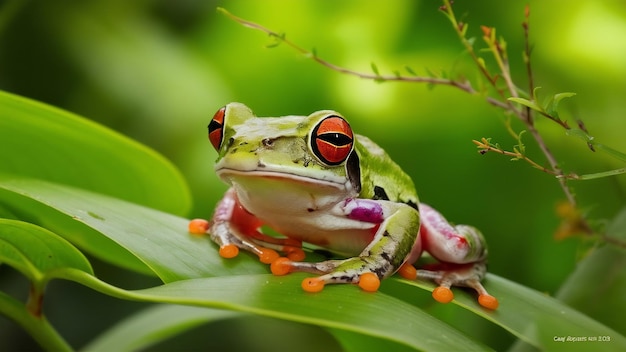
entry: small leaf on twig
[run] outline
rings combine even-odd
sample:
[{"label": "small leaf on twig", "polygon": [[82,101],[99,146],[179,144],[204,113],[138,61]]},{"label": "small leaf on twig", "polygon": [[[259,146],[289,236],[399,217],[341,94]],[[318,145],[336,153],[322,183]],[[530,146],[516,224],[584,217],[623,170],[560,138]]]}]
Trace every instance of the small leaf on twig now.
[{"label": "small leaf on twig", "polygon": [[557,118],[559,118],[558,111],[558,106],[561,100],[571,97],[576,95],[576,93],[570,92],[565,92],[563,93],[558,93],[556,94],[549,100],[544,109],[546,113]]},{"label": "small leaf on twig", "polygon": [[375,63],[373,62],[371,63],[371,67],[372,71],[376,74],[374,75],[380,76],[379,70],[378,69]]},{"label": "small leaf on twig", "polygon": [[523,98],[515,97],[511,97],[507,99],[513,102],[518,103],[531,109],[540,112],[544,111],[542,109],[542,108],[533,101]]}]

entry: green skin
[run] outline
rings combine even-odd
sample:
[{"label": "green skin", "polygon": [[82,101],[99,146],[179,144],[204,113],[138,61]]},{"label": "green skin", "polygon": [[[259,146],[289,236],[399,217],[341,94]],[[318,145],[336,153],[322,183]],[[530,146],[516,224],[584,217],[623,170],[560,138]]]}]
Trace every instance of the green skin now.
[{"label": "green skin", "polygon": [[[413,264],[425,250],[438,260],[446,263],[445,269],[419,270],[417,275],[432,279],[445,287],[458,285],[474,287],[479,293],[486,293],[479,282],[485,274],[486,246],[481,233],[472,227],[461,225],[454,227],[432,208],[419,202],[412,180],[382,149],[366,137],[354,134],[339,112],[325,110],[307,116],[289,116],[273,118],[257,118],[248,107],[239,103],[230,103],[218,112],[209,126],[209,137],[218,154],[215,173],[231,187],[216,209],[208,234],[220,247],[231,245],[258,254],[268,247],[282,252],[293,243],[308,242],[347,257],[341,260],[328,260],[316,263],[289,261],[290,271],[303,271],[321,274],[318,279],[326,283],[358,283],[362,274],[373,273],[380,279],[393,275],[404,263]],[[260,234],[259,226],[267,226],[290,239],[283,243]]]}]

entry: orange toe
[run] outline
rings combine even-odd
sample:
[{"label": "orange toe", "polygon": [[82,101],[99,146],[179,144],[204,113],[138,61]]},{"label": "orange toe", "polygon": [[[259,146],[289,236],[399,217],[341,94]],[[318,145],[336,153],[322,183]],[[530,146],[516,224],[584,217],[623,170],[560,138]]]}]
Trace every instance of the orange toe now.
[{"label": "orange toe", "polygon": [[280,276],[285,275],[289,273],[291,268],[291,262],[292,261],[287,258],[283,257],[279,257],[271,263],[270,267],[272,274],[276,276]]},{"label": "orange toe", "polygon": [[221,246],[219,250],[219,255],[223,258],[227,258],[227,259],[236,257],[239,253],[239,249],[236,245],[232,244],[228,244]]},{"label": "orange toe", "polygon": [[280,257],[279,256],[279,255],[275,250],[267,248],[263,248],[262,247],[261,252],[258,256],[260,261],[265,264],[270,264]]},{"label": "orange toe", "polygon": [[417,270],[413,265],[406,263],[402,265],[398,271],[398,274],[404,278],[410,280],[415,280],[417,277]]},{"label": "orange toe", "polygon": [[287,256],[290,260],[295,261],[303,261],[306,257],[306,255],[304,251],[300,248],[293,247],[289,247],[289,249],[287,252]]},{"label": "orange toe", "polygon": [[450,289],[446,287],[440,286],[436,288],[435,288],[432,293],[432,297],[437,301],[441,303],[447,303],[451,302],[454,298],[454,295]]},{"label": "orange toe", "polygon": [[488,309],[495,310],[498,308],[499,304],[498,299],[488,294],[482,294],[478,296],[478,301],[480,305]]},{"label": "orange toe", "polygon": [[210,227],[210,223],[206,220],[202,219],[194,219],[189,222],[188,227],[188,232],[195,235],[204,235],[209,228]]},{"label": "orange toe", "polygon": [[322,291],[324,287],[325,283],[324,281],[316,277],[312,278],[307,278],[302,281],[301,285],[304,291],[311,293],[316,293]]},{"label": "orange toe", "polygon": [[376,274],[369,272],[362,274],[359,279],[358,285],[365,291],[370,292],[376,292],[380,286],[380,280]]}]

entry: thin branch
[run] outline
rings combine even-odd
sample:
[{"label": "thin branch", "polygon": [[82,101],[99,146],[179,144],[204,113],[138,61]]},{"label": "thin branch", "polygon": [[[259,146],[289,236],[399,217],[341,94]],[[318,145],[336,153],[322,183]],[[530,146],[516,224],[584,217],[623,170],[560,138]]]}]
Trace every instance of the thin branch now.
[{"label": "thin branch", "polygon": [[[449,0],[443,0],[444,5],[439,8],[447,16],[451,23],[461,42],[470,56],[477,66],[480,72],[492,86],[501,98],[505,110],[513,112],[516,115],[524,114],[514,106],[507,98],[504,94],[503,90],[497,87],[497,82],[500,75],[492,75],[487,68],[483,59],[479,57],[473,47],[473,44],[466,37],[467,24],[458,22],[452,8],[452,2]],[[495,37],[495,31],[491,28],[485,26],[481,26],[484,36],[483,38],[487,41],[493,36]],[[509,86],[509,88],[514,88],[514,84],[513,86]]]},{"label": "thin branch", "polygon": [[[261,31],[278,41],[290,47],[300,53],[318,63],[334,71],[358,77],[364,79],[372,80],[381,82],[386,81],[425,83],[436,85],[445,85],[457,88],[472,95],[478,94],[469,81],[459,81],[450,79],[424,76],[383,75],[363,73],[342,67],[320,58],[315,52],[304,49],[293,42],[287,39],[285,35],[273,31],[261,25],[241,18],[234,15],[222,8],[217,9],[226,15],[230,18],[246,27]],[[485,99],[490,105],[507,110],[515,110],[513,106],[508,102],[495,99],[491,97],[485,97]]]},{"label": "thin branch", "polygon": [[529,164],[533,167],[541,171],[554,176],[562,178],[577,178],[577,176],[573,174],[571,175],[564,175],[542,166],[528,157],[524,154],[516,150],[512,152],[508,151],[502,149],[497,146],[492,145],[486,138],[482,138],[481,141],[473,140],[471,141],[479,148],[479,152],[482,154],[489,152],[494,152],[508,156],[512,157],[515,160],[523,160]]},{"label": "thin branch", "polygon": [[568,178],[563,172],[560,168],[556,159],[545,143],[543,138],[533,124],[528,123],[527,127],[529,131],[535,140],[542,151],[551,168],[554,175],[556,175],[559,184],[567,199],[573,206],[577,206],[577,202],[567,183]]},{"label": "thin branch", "polygon": [[[529,5],[526,5],[525,10],[525,19],[522,25],[524,32],[524,43],[523,60],[525,64],[528,81],[528,90],[529,94],[533,94],[535,89],[533,72],[532,70],[530,56],[531,58],[531,52],[529,32],[529,18],[530,12]],[[526,107],[526,111],[527,123],[533,124],[531,112],[529,107]]]}]

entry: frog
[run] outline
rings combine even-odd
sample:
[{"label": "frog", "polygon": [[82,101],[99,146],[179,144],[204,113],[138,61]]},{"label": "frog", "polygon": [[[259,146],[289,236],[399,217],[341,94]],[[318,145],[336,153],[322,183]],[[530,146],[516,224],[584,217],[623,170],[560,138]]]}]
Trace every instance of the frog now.
[{"label": "frog", "polygon": [[[277,117],[258,117],[245,104],[232,102],[219,109],[208,124],[208,139],[218,155],[215,165],[216,175],[230,187],[218,203],[211,220],[194,219],[189,222],[189,233],[208,236],[219,247],[218,254],[225,259],[237,257],[241,250],[256,255],[262,263],[269,264],[272,274],[279,276],[295,272],[304,272],[316,275],[304,279],[301,285],[304,292],[319,293],[328,284],[355,284],[368,293],[378,291],[382,280],[397,273],[407,280],[425,279],[436,283],[431,295],[437,302],[448,303],[454,299],[453,286],[466,287],[476,291],[479,305],[490,310],[498,309],[498,300],[487,292],[482,283],[486,275],[487,247],[484,235],[474,226],[452,224],[434,208],[419,201],[413,180],[385,151],[370,139],[354,132],[346,118],[334,110],[320,110],[307,115],[293,115]],[[334,254],[317,261],[305,261],[308,248],[322,249]],[[432,260],[423,266],[417,262],[427,256]],[[266,234],[264,229],[271,229],[275,234]]]}]

